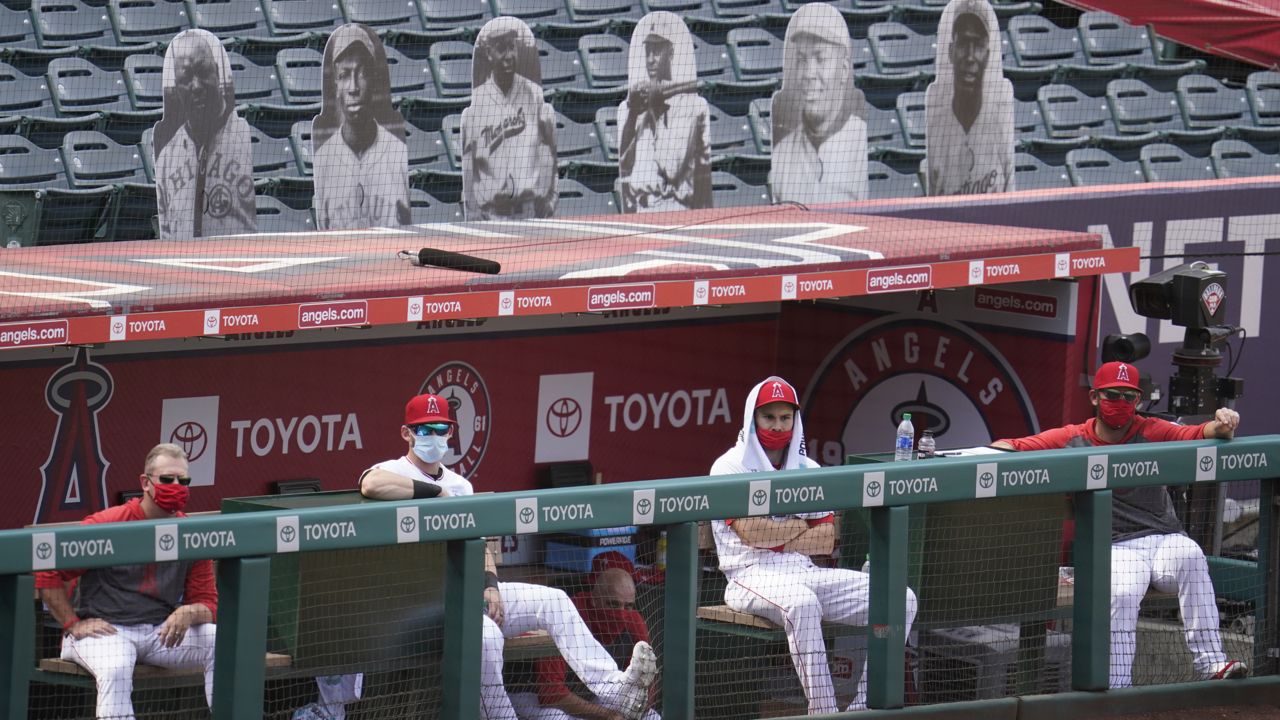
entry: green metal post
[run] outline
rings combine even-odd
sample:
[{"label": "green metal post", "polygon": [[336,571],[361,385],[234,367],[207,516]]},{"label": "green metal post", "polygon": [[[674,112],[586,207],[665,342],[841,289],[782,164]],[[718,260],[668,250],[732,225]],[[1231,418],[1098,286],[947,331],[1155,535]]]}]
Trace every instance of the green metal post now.
[{"label": "green metal post", "polygon": [[1257,574],[1254,615],[1255,621],[1254,674],[1276,674],[1277,661],[1273,651],[1278,646],[1276,609],[1280,608],[1280,571],[1277,567],[1279,537],[1277,537],[1276,518],[1276,478],[1267,478],[1260,482]]},{"label": "green metal post", "polygon": [[1073,550],[1074,568],[1074,594],[1072,650],[1072,683],[1075,690],[1106,690],[1109,684],[1112,496],[1110,489],[1076,493],[1074,497],[1075,535]]},{"label": "green metal post", "polygon": [[868,707],[876,709],[901,708],[904,703],[904,672],[906,629],[905,609],[908,569],[908,507],[903,507],[873,508],[870,512],[870,546],[871,566],[868,638]]},{"label": "green metal post", "polygon": [[34,578],[31,574],[0,576],[0,647],[9,649],[0,653],[0,708],[8,718],[22,718],[27,716],[29,677],[28,669],[34,666],[34,630],[35,614],[32,602],[34,590]]},{"label": "green metal post", "polygon": [[480,680],[483,637],[482,624],[485,540],[481,539],[451,540],[447,545],[445,593],[444,662],[442,670],[443,693],[440,717],[444,720],[469,720],[480,716],[481,684]]},{"label": "green metal post", "polygon": [[667,527],[667,567],[665,577],[664,642],[662,662],[663,716],[669,720],[694,720],[696,611],[698,587],[698,525],[694,522],[688,522]]},{"label": "green metal post", "polygon": [[218,629],[216,641],[212,717],[216,720],[232,720],[262,716],[264,704],[265,659],[270,570],[270,559],[266,557],[225,558],[217,563],[217,580],[219,595]]}]

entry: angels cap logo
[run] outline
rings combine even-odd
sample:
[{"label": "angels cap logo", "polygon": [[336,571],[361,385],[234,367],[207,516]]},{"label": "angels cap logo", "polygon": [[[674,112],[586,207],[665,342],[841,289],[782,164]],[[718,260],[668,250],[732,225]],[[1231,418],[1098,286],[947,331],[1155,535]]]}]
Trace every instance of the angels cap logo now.
[{"label": "angels cap logo", "polygon": [[435,397],[429,397],[427,407],[427,412],[432,413],[437,415],[441,413],[440,412],[437,401],[436,401]]},{"label": "angels cap logo", "polygon": [[1116,380],[1121,380],[1127,382],[1132,382],[1129,372],[1129,366],[1125,364],[1121,363],[1118,367]]},{"label": "angels cap logo", "polygon": [[[484,380],[475,368],[465,362],[453,361],[439,366],[429,374],[419,389],[419,394],[438,395],[448,403],[452,416],[457,424],[456,429],[449,441],[449,448],[441,462],[466,478],[471,478],[482,460],[490,439],[492,423],[490,398]],[[436,411],[440,410],[433,398],[429,410]]]},{"label": "angels cap logo", "polygon": [[774,382],[772,385],[772,398],[785,398],[786,394],[783,389],[782,383],[778,382]]},{"label": "angels cap logo", "polygon": [[105,477],[109,465],[102,453],[98,414],[112,399],[114,382],[106,368],[91,361],[87,348],[78,348],[73,361],[55,371],[45,386],[45,399],[48,407],[58,418],[48,458],[41,468],[42,486],[34,520],[38,523],[79,520],[90,512],[104,509],[109,505]]}]

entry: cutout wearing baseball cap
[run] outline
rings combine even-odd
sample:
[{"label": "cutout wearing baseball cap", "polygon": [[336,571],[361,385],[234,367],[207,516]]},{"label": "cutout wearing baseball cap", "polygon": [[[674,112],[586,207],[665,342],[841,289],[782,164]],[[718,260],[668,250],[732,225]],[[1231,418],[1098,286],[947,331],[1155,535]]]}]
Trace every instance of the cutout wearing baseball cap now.
[{"label": "cutout wearing baseball cap", "polygon": [[764,381],[756,397],[754,407],[757,408],[773,402],[786,402],[799,409],[797,394],[793,386],[785,380],[776,376],[771,376]]},{"label": "cutout wearing baseball cap", "polygon": [[448,401],[439,395],[429,394],[422,394],[411,399],[406,406],[404,424],[410,426],[425,423],[445,423],[456,424],[450,415],[450,407]]},{"label": "cutout wearing baseball cap", "polygon": [[1138,369],[1134,365],[1116,361],[1101,365],[1095,375],[1093,382],[1093,390],[1099,390],[1117,387],[1121,387],[1140,390]]}]

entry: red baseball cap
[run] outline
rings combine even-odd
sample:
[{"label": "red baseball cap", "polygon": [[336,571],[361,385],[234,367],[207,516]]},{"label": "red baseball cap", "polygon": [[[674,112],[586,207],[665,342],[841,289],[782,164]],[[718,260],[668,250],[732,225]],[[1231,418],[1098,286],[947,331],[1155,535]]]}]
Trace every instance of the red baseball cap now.
[{"label": "red baseball cap", "polygon": [[764,381],[757,395],[754,407],[757,408],[773,402],[784,402],[794,405],[798,410],[799,406],[797,394],[793,386],[782,378],[775,376],[771,376]]},{"label": "red baseball cap", "polygon": [[1138,369],[1134,365],[1116,361],[1101,365],[1095,375],[1093,382],[1093,389],[1098,390],[1116,387],[1123,387],[1136,390],[1140,390]]},{"label": "red baseball cap", "polygon": [[411,399],[406,406],[404,425],[415,425],[423,423],[445,423],[456,424],[450,415],[450,408],[447,400],[437,395],[431,394],[422,394]]}]

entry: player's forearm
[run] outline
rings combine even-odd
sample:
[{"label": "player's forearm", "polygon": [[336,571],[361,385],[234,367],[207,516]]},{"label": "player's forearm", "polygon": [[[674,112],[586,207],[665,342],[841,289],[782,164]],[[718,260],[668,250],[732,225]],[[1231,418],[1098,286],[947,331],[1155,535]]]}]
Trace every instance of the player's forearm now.
[{"label": "player's forearm", "polygon": [[65,587],[54,587],[39,589],[40,598],[48,608],[51,615],[61,627],[77,617],[71,603]]},{"label": "player's forearm", "polygon": [[833,551],[835,540],[834,523],[826,522],[811,527],[786,544],[784,550],[798,552],[808,555],[828,555]]},{"label": "player's forearm", "polygon": [[192,603],[176,608],[174,613],[182,613],[189,620],[188,624],[192,626],[210,623],[214,621],[214,615],[208,606],[202,603]]},{"label": "player's forearm", "polygon": [[496,577],[497,573],[497,563],[494,551],[486,544],[484,564],[484,569],[486,573],[493,573]]},{"label": "player's forearm", "polygon": [[359,488],[362,495],[367,498],[377,500],[400,500],[450,496],[449,492],[440,485],[405,477],[377,467],[366,472],[361,478]]},{"label": "player's forearm", "polygon": [[737,533],[744,543],[753,547],[768,549],[786,545],[808,530],[808,525],[803,519],[793,518],[781,520],[768,517],[738,518],[730,527]]}]

